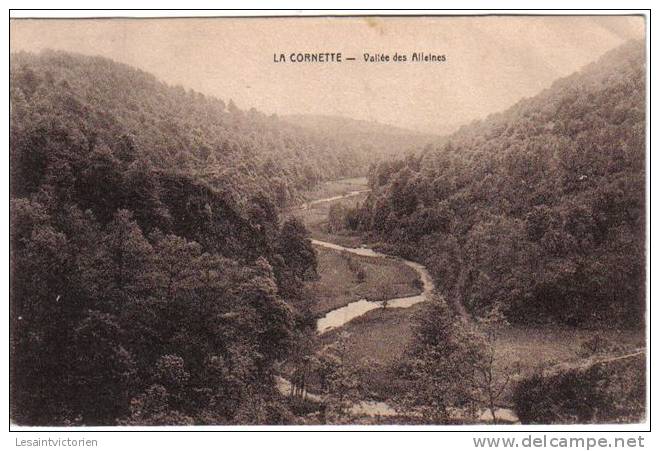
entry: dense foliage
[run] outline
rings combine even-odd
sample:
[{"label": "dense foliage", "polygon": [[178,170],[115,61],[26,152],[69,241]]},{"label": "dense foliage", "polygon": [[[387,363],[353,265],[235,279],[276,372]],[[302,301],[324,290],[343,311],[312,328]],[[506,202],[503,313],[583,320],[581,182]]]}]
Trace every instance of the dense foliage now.
[{"label": "dense foliage", "polygon": [[324,154],[328,145],[256,112],[245,113],[199,94],[165,86],[148,75],[103,59],[48,52],[38,56],[17,53],[11,60],[10,166],[11,170],[11,420],[30,425],[87,424],[153,424],[292,423],[291,415],[274,386],[274,366],[296,348],[297,337],[305,333],[302,316],[287,302],[301,295],[302,281],[316,273],[316,257],[303,225],[293,218],[281,224],[277,210],[294,196],[293,191],[319,180],[321,157],[325,176],[337,176],[344,170],[341,156]]},{"label": "dense foliage", "polygon": [[539,322],[553,321],[576,325],[603,321],[637,325],[644,317],[645,241],[645,56],[643,42],[628,42],[577,73],[560,80],[534,98],[523,100],[508,110],[462,128],[441,145],[427,147],[421,155],[375,165],[370,172],[371,194],[359,209],[346,214],[346,225],[368,232],[400,254],[424,262],[435,277],[438,289],[449,299],[461,302],[473,314],[479,315],[497,306],[510,321]]},{"label": "dense foliage", "polygon": [[513,396],[516,411],[523,424],[551,424],[622,423],[643,421],[645,414],[645,363],[644,355],[629,359],[624,359],[612,363],[598,364],[585,368],[569,369],[551,374],[537,373],[523,379],[516,387]]},{"label": "dense foliage", "polygon": [[442,297],[436,296],[428,300],[414,316],[413,337],[399,365],[398,375],[404,381],[405,391],[396,399],[405,410],[417,414],[432,424],[473,421],[487,411],[492,421],[497,421],[496,412],[517,369],[501,363],[496,356],[496,343],[501,330],[507,325],[500,311],[494,310],[477,322],[472,322],[452,312]]},{"label": "dense foliage", "polygon": [[37,140],[46,135],[51,136],[49,147],[40,143],[15,143],[27,149],[20,159],[12,161],[13,189],[17,195],[34,188],[34,180],[39,180],[54,152],[88,152],[94,150],[102,152],[106,146],[120,159],[136,150],[153,168],[176,171],[203,179],[216,188],[229,191],[244,201],[247,194],[266,193],[279,206],[285,206],[295,200],[300,190],[313,187],[318,181],[359,174],[366,169],[365,162],[351,145],[330,134],[317,133],[252,109],[245,111],[238,109],[235,104],[178,87],[170,87],[149,74],[104,58],[69,54],[63,52],[45,51],[37,55],[23,52],[11,55],[11,99],[13,113],[21,127],[13,133]]}]

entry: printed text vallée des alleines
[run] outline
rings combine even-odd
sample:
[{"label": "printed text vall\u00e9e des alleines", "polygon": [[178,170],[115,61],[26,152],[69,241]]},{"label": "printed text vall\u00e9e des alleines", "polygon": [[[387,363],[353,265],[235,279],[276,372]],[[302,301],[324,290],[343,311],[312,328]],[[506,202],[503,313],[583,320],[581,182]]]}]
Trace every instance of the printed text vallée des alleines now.
[{"label": "printed text vall\u00e9e des alleines", "polygon": [[400,52],[386,53],[382,52],[372,53],[363,53],[359,56],[349,55],[345,55],[341,52],[283,52],[273,53],[273,63],[335,63],[352,62],[375,63],[402,63],[411,62],[416,63],[421,62],[442,63],[447,61],[447,55],[433,52]]}]

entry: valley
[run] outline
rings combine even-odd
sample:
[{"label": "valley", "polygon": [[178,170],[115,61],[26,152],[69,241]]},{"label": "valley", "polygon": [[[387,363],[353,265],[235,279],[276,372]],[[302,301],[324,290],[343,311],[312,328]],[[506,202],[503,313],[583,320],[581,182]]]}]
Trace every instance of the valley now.
[{"label": "valley", "polygon": [[[302,220],[311,232],[312,243],[317,253],[319,280],[308,283],[309,296],[318,302],[309,308],[318,318],[319,347],[326,348],[342,341],[348,365],[359,369],[360,395],[348,412],[354,421],[381,422],[397,421],[412,422],[420,421],[410,412],[401,415],[392,405],[393,400],[406,391],[406,381],[400,377],[398,367],[413,340],[415,315],[423,314],[421,303],[434,293],[434,281],[422,265],[374,251],[369,247],[374,246],[357,233],[328,233],[327,228],[328,212],[334,204],[354,206],[365,198],[369,191],[366,178],[328,181],[306,195],[307,202],[290,213]],[[533,326],[510,325],[500,331],[495,347],[496,372],[515,368],[514,380],[520,380],[544,369],[579,366],[584,359],[584,344],[596,336],[604,341],[618,344],[617,350],[610,351],[615,358],[644,348],[644,331],[615,328],[604,330],[553,325]],[[516,422],[511,389],[506,389],[496,413],[499,422]],[[475,420],[455,412],[453,422],[492,422],[490,415],[482,411]],[[367,276],[360,281],[351,267],[351,259],[358,261]],[[466,321],[473,321],[461,306],[455,308],[455,313]],[[323,398],[313,393],[313,384],[306,396],[323,403]]]},{"label": "valley", "polygon": [[[443,425],[493,423],[550,424],[643,423],[647,410],[647,220],[645,47],[643,41],[630,40],[566,77],[496,113],[482,116],[444,136],[440,132],[462,121],[441,102],[400,122],[413,124],[412,130],[376,121],[332,115],[341,110],[292,109],[288,114],[268,113],[163,81],[139,68],[104,57],[53,50],[12,52],[10,62],[10,318],[12,422],[28,426],[298,425],[411,424]],[[388,104],[386,122],[419,94]],[[443,121],[432,133],[422,133],[424,121]]]}]

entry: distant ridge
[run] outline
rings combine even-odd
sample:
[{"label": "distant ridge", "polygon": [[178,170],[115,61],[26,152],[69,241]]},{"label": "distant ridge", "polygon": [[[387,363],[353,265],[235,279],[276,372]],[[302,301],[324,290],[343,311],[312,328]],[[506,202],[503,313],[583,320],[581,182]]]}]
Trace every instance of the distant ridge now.
[{"label": "distant ridge", "polygon": [[332,136],[344,142],[359,146],[367,154],[383,159],[400,156],[420,150],[426,145],[436,142],[440,139],[440,135],[429,134],[377,122],[330,115],[296,114],[280,116],[283,120],[300,127],[322,135]]}]

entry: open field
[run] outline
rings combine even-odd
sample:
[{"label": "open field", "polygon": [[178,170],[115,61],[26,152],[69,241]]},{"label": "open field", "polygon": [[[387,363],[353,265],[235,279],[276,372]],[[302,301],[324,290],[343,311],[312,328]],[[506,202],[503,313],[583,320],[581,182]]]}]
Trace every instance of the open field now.
[{"label": "open field", "polygon": [[318,258],[318,268],[319,280],[310,283],[307,287],[309,291],[308,298],[319,301],[311,307],[311,312],[320,316],[331,310],[361,299],[375,301],[416,295],[421,293],[419,276],[413,269],[393,259],[381,259],[359,256],[352,254],[316,247]]},{"label": "open field", "polygon": [[349,178],[331,181],[325,183],[321,183],[316,189],[305,193],[306,198],[312,201],[320,199],[329,198],[334,196],[343,195],[352,191],[360,191],[368,188],[368,183],[366,177],[359,177],[355,178]]},{"label": "open field", "polygon": [[[412,338],[412,316],[424,306],[420,304],[407,309],[390,308],[373,310],[339,328],[320,336],[320,346],[332,344],[343,334],[347,342],[347,362],[358,371],[363,400],[388,401],[405,391],[405,382],[398,378],[397,369]],[[316,302],[311,308],[313,314],[318,317],[331,310],[360,299],[379,300],[411,295],[419,292],[416,272],[394,260],[366,258],[317,247],[319,280],[308,284],[309,297]],[[538,369],[552,366],[558,363],[577,362],[585,356],[581,354],[583,343],[597,335],[622,350],[644,347],[644,333],[623,330],[590,330],[556,326],[511,326],[502,331],[496,346],[496,375],[503,368],[518,367],[520,377],[528,376]],[[366,193],[353,197],[314,204],[292,212],[303,220],[314,238],[351,247],[357,247],[364,244],[360,236],[326,233],[327,214],[333,204],[355,205],[366,197]],[[343,186],[341,181],[324,185],[311,199],[331,197],[366,188],[358,182],[351,182]],[[511,405],[511,383],[500,402],[506,405]],[[363,279],[357,274],[361,271]]]},{"label": "open field", "polygon": [[334,330],[322,336],[321,340],[322,344],[329,344],[337,340],[342,333],[347,333],[347,360],[351,365],[361,368],[360,373],[361,384],[364,388],[366,396],[375,400],[386,400],[394,394],[402,392],[404,388],[401,381],[397,380],[396,371],[406,349],[412,339],[412,322],[411,317],[422,308],[421,304],[405,309],[390,308],[374,310],[350,322],[340,329]]},{"label": "open field", "polygon": [[[403,391],[403,386],[396,378],[396,367],[403,357],[406,348],[412,339],[412,316],[423,307],[423,303],[407,309],[380,309],[372,311],[352,321],[342,328],[323,335],[321,341],[326,345],[336,341],[342,332],[349,334],[347,356],[349,362],[357,367],[362,367],[361,376],[362,384],[367,387],[367,395],[376,400],[385,400]],[[563,328],[554,326],[540,327],[522,327],[512,326],[503,331],[496,348],[496,357],[499,362],[498,368],[519,364],[521,377],[528,376],[540,367],[550,366],[560,362],[569,362],[581,360],[579,353],[582,343],[598,334],[612,343],[616,343],[623,349],[635,349],[644,345],[644,333],[622,330],[599,331]],[[502,402],[509,403],[506,394]]]},{"label": "open field", "polygon": [[554,326],[538,327],[513,326],[506,329],[498,340],[497,349],[497,359],[504,365],[511,365],[519,363],[522,375],[526,375],[534,371],[539,366],[549,366],[557,363],[581,360],[580,352],[582,344],[586,341],[598,335],[624,349],[634,349],[644,346],[644,331],[616,330],[588,330]]}]

